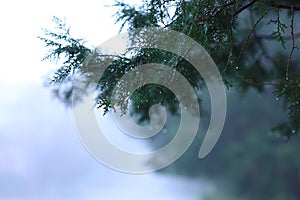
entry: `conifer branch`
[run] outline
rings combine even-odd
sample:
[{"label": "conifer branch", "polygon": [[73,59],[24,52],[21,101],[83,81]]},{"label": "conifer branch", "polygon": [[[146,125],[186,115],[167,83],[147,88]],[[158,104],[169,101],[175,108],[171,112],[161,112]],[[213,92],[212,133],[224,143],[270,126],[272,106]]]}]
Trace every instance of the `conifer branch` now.
[{"label": "conifer branch", "polygon": [[289,55],[287,64],[286,69],[286,80],[290,79],[289,78],[289,68],[291,63],[292,57],[294,52],[297,47],[295,43],[294,25],[294,7],[292,4],[291,9],[291,21],[290,25],[291,31],[292,43],[292,47]]}]

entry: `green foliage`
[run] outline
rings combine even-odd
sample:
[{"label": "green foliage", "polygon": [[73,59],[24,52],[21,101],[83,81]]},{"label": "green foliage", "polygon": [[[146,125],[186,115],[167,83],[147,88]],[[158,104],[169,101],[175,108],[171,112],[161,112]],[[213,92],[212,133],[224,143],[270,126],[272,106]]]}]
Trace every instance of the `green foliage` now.
[{"label": "green foliage", "polygon": [[299,131],[300,117],[300,77],[299,75],[293,80],[288,82],[277,87],[275,91],[274,90],[274,95],[277,99],[282,98],[284,99],[284,103],[286,108],[288,109],[288,113],[290,122],[287,126],[286,124],[288,123],[283,123],[279,124],[275,129],[274,127],[274,131],[277,132],[281,133],[288,138],[292,135],[296,134]]},{"label": "green foliage", "polygon": [[272,33],[272,36],[278,40],[281,44],[284,47],[282,48],[286,48],[286,42],[282,35],[283,35],[283,32],[284,34],[287,27],[286,24],[282,23],[280,19],[280,9],[277,9],[276,13],[277,17],[274,21],[274,19],[270,20],[269,24],[272,23],[274,23],[276,26],[276,31],[275,29]]},{"label": "green foliage", "polygon": [[44,37],[37,37],[42,40],[49,49],[48,54],[41,60],[48,60],[57,62],[61,60],[61,67],[58,68],[51,78],[50,82],[49,82],[52,86],[53,92],[57,98],[64,102],[67,106],[71,104],[71,100],[73,89],[73,84],[74,76],[76,76],[86,57],[90,54],[91,50],[84,46],[85,41],[82,39],[74,39],[70,34],[70,28],[67,27],[65,22],[61,20],[54,16],[52,21],[53,21],[56,26],[54,29],[56,31],[51,31],[47,29],[44,29]]},{"label": "green foliage", "polygon": [[79,68],[82,64],[91,51],[84,46],[84,39],[75,39],[71,37],[70,32],[70,28],[67,28],[65,22],[53,16],[53,21],[56,25],[55,32],[45,29],[44,30],[45,37],[38,37],[43,41],[44,41],[47,47],[51,47],[48,54],[42,59],[44,60],[57,61],[61,59],[61,56],[64,56],[63,66],[57,70],[51,82],[58,83],[62,82],[75,70]]},{"label": "green foliage", "polygon": [[[223,76],[224,81],[229,88],[234,87],[243,93],[247,92],[250,88],[254,88],[258,91],[262,92],[268,87],[273,89],[275,97],[284,99],[289,115],[289,120],[279,125],[275,130],[281,132],[288,137],[299,130],[300,124],[300,116],[294,112],[299,108],[294,106],[299,93],[299,86],[296,81],[299,73],[295,64],[297,60],[288,59],[287,45],[292,39],[294,43],[297,38],[287,36],[287,27],[293,25],[287,23],[293,12],[289,12],[293,2],[264,0],[243,1],[239,0],[221,0],[213,1],[193,0],[189,1],[181,0],[144,0],[142,6],[136,7],[122,1],[116,1],[114,5],[120,8],[116,15],[116,22],[122,22],[121,30],[126,25],[130,33],[138,28],[153,27],[164,29],[170,29],[184,33],[200,43],[208,52],[216,63]],[[183,74],[197,91],[204,86],[204,82],[189,63],[173,54],[154,49],[138,49],[119,56],[103,55],[100,62],[112,61],[109,67],[98,82],[99,95],[95,100],[97,105],[107,112],[115,106],[111,100],[113,90],[122,76],[129,71],[142,64],[149,63],[161,63],[170,66]],[[40,37],[50,49],[49,54],[44,58],[53,61],[62,61],[62,65],[52,77],[51,83],[57,95],[65,102],[69,102],[72,94],[72,81],[78,74],[88,73],[83,66],[86,59],[93,54],[93,51],[85,47],[83,39],[73,39],[70,34],[70,30],[63,21],[53,18],[57,26],[55,31],[45,30],[45,37]],[[154,85],[150,85],[136,91],[131,98],[133,111],[141,117],[141,121],[148,119],[148,108],[154,103],[163,103],[171,113],[178,113],[177,101],[170,92]],[[116,103],[122,106],[123,112],[126,112],[128,100],[120,100]],[[271,48],[276,41],[285,48]],[[294,9],[299,9],[298,5],[294,3]],[[290,57],[298,52],[292,51]],[[287,93],[281,88],[286,88]],[[160,95],[161,91],[166,95]],[[289,67],[285,67],[287,62]],[[201,98],[199,93],[199,102]]]}]

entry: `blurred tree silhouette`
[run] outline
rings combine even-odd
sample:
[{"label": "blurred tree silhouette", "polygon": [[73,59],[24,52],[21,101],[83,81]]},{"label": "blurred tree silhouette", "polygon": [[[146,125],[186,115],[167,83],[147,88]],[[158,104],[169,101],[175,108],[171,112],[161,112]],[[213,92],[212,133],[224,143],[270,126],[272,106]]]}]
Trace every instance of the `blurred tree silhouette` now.
[{"label": "blurred tree silhouette", "polygon": [[[251,90],[243,98],[237,92],[232,92],[228,99],[228,117],[221,138],[210,154],[202,160],[198,158],[200,143],[203,139],[207,124],[207,120],[202,120],[202,128],[198,137],[186,153],[172,165],[160,171],[162,173],[169,173],[186,176],[193,178],[200,177],[210,180],[214,180],[217,186],[215,191],[207,196],[207,200],[215,199],[220,200],[240,199],[245,200],[251,199],[260,200],[270,199],[279,200],[287,199],[292,200],[300,199],[300,159],[297,152],[300,144],[299,135],[285,143],[281,138],[268,135],[270,127],[286,118],[284,111],[277,108],[282,102],[276,101],[269,91],[259,96],[255,91]],[[166,129],[172,129],[175,123],[171,122],[167,124]],[[161,138],[153,141],[156,145]]]},{"label": "blurred tree silhouette", "polygon": [[[138,28],[156,27],[165,30],[174,30],[186,34],[201,44],[211,56],[222,73],[223,79],[229,90],[244,95],[248,103],[241,107],[243,100],[229,96],[230,101],[229,106],[229,120],[220,141],[211,154],[203,160],[197,160],[198,144],[193,144],[189,151],[173,165],[162,171],[191,176],[206,176],[219,182],[226,191],[231,191],[240,199],[300,199],[300,187],[299,172],[300,160],[296,153],[299,145],[298,136],[286,143],[276,137],[277,135],[286,139],[299,132],[300,124],[300,75],[298,65],[300,56],[298,47],[300,32],[297,32],[299,17],[300,1],[266,0],[165,0],[143,0],[142,6],[138,7],[117,0],[114,5],[120,8],[116,14],[117,22],[122,22],[121,29],[127,26],[130,33]],[[204,98],[200,92],[204,88],[205,83],[188,62],[171,53],[155,49],[139,49],[139,50],[118,56],[104,55],[102,59],[112,61],[99,81],[98,86],[99,94],[96,99],[96,104],[107,112],[114,107],[111,100],[112,92],[118,81],[125,73],[144,63],[161,63],[173,67],[184,75],[195,88],[200,100]],[[57,29],[53,30],[45,29],[45,34],[39,38],[44,41],[49,49],[49,53],[44,59],[60,60],[62,65],[51,78],[50,84],[58,98],[70,104],[72,95],[74,78],[80,74],[85,73],[84,62],[94,51],[85,47],[83,39],[74,39],[65,23],[57,18],[53,18]],[[165,88],[152,84],[136,90],[131,97],[132,103],[132,111],[143,123],[149,119],[148,112],[151,105],[158,103],[165,105],[168,111],[174,114],[178,113],[178,100]],[[264,102],[253,99],[253,91],[267,95]],[[279,113],[280,108],[287,110],[287,117],[273,117]],[[273,130],[273,137],[269,136],[266,128]],[[161,141],[153,140],[153,146],[158,145]],[[247,118],[241,117],[246,112]],[[128,100],[124,100],[123,104],[127,104]],[[210,110],[206,106],[202,110]],[[272,123],[273,119],[277,124],[276,126]]]}]

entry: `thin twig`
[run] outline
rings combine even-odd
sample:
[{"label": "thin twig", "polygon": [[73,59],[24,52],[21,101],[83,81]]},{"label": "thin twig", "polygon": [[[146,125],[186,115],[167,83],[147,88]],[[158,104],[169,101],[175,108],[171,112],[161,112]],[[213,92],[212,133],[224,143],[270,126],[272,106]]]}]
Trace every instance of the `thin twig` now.
[{"label": "thin twig", "polygon": [[289,56],[286,68],[286,80],[290,79],[289,78],[289,68],[291,63],[292,57],[294,52],[297,47],[295,44],[295,40],[294,27],[294,5],[292,5],[291,8],[291,22],[290,26],[291,30],[292,44],[292,46]]},{"label": "thin twig", "polygon": [[223,68],[223,72],[224,74],[227,70],[230,63],[233,52],[234,46],[233,37],[234,39],[233,30],[234,18],[236,11],[235,13],[234,7],[231,12],[231,25],[232,27],[230,31],[230,47],[228,55],[226,64],[224,70]]},{"label": "thin twig", "polygon": [[[191,47],[187,49],[177,62],[176,64],[172,66],[174,69],[176,69],[176,68],[181,61],[185,59],[186,59],[186,57],[192,49],[194,46],[193,44]],[[175,76],[175,72],[176,70],[174,70],[174,71],[171,78],[171,83],[173,81]]]},{"label": "thin twig", "polygon": [[251,79],[244,79],[244,83],[245,82],[249,84],[251,84],[257,86],[276,86],[282,84],[281,82],[270,82],[260,83],[256,82]]},{"label": "thin twig", "polygon": [[275,3],[271,4],[271,6],[281,9],[285,9],[292,10],[293,8],[293,12],[296,11],[300,11],[300,7],[298,6],[291,5],[279,4],[273,4]]},{"label": "thin twig", "polygon": [[177,21],[177,18],[176,18],[169,23],[165,25],[163,25],[165,26],[161,28],[164,29],[165,29],[173,24]]},{"label": "thin twig", "polygon": [[257,0],[254,0],[249,3],[245,5],[235,12],[235,15],[237,15],[246,9],[252,6]]},{"label": "thin twig", "polygon": [[[257,41],[257,43],[260,49],[261,49],[262,55],[262,56],[268,60],[272,63],[274,64],[274,59],[268,54],[266,49],[262,41],[263,39],[258,37],[257,34],[257,32],[255,31],[253,32],[253,36]],[[250,14],[250,18],[251,24],[254,24],[255,23],[254,16],[252,11],[250,11],[249,16]],[[259,57],[258,61],[260,62],[261,59]]]},{"label": "thin twig", "polygon": [[246,47],[251,35],[253,34],[257,26],[264,18],[268,13],[270,10],[269,8],[256,22],[253,26],[244,42],[238,58],[238,62],[239,61]]},{"label": "thin twig", "polygon": [[[272,35],[259,34],[255,36],[257,37],[256,38],[260,39],[269,40],[279,40]],[[281,37],[285,40],[292,40],[292,36],[290,35],[285,35]],[[294,33],[294,37],[296,38],[300,37],[300,32],[296,33]]]},{"label": "thin twig", "polygon": [[[270,10],[269,8],[255,23],[252,27],[247,37],[244,42],[241,50],[237,61],[239,62],[244,51],[246,47],[251,35],[254,34],[255,36],[255,30],[257,26],[264,18],[268,13]],[[273,86],[281,84],[279,83],[259,83],[254,81],[250,78],[246,78],[242,75],[240,74],[236,71],[237,76],[241,78],[246,83],[258,86]]]}]

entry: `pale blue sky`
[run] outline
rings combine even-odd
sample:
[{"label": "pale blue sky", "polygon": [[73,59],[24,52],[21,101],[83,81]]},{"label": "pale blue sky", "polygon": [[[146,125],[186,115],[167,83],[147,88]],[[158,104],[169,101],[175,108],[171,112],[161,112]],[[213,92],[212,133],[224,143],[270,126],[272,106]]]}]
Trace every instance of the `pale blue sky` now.
[{"label": "pale blue sky", "polygon": [[12,1],[2,1],[0,4],[0,10],[1,38],[0,36],[1,49],[0,57],[2,62],[1,65],[0,81],[6,83],[32,82],[40,80],[41,75],[45,74],[49,69],[50,63],[41,63],[40,60],[45,54],[45,49],[42,42],[37,39],[37,35],[41,35],[43,27],[50,27],[54,24],[51,23],[52,16],[56,16],[62,18],[66,17],[67,23],[72,27],[71,32],[75,37],[83,37],[87,38],[90,44],[98,45],[107,39],[118,33],[118,26],[114,25],[114,18],[111,17],[116,9],[105,7],[102,5],[111,4],[112,1],[102,1],[98,0],[80,1],[63,1],[59,0],[47,1],[30,0],[28,1],[14,0]]}]

